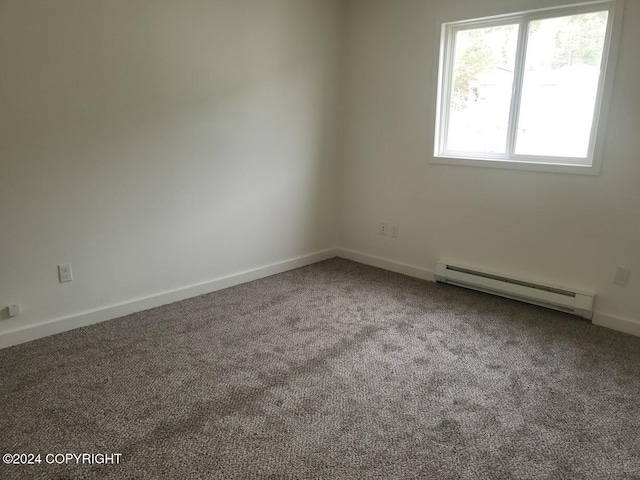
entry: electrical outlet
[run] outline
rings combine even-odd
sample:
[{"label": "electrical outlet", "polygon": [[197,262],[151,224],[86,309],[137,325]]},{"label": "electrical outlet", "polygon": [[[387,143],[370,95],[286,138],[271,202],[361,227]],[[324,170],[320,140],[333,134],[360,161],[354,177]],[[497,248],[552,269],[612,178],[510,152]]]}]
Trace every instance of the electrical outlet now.
[{"label": "electrical outlet", "polygon": [[71,265],[70,263],[66,263],[68,264],[64,264],[58,265],[59,281],[60,283],[64,283],[73,281],[73,275]]},{"label": "electrical outlet", "polygon": [[392,237],[396,238],[398,235],[398,225],[396,224],[391,224],[390,229],[391,227],[391,237]]},{"label": "electrical outlet", "polygon": [[388,224],[385,222],[381,222],[379,226],[379,234],[384,236],[387,235],[388,228]]},{"label": "electrical outlet", "polygon": [[20,305],[16,304],[12,304],[8,306],[8,314],[10,318],[18,316],[20,313]]},{"label": "electrical outlet", "polygon": [[622,286],[626,286],[628,283],[630,276],[631,270],[628,268],[622,267],[618,267],[615,274],[614,280],[614,284]]}]

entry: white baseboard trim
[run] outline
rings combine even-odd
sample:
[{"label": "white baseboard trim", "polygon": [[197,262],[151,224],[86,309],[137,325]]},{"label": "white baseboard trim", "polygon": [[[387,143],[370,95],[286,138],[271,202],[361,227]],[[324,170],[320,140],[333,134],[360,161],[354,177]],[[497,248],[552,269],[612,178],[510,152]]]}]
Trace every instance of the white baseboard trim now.
[{"label": "white baseboard trim", "polygon": [[430,281],[435,281],[434,272],[424,268],[411,265],[380,257],[362,253],[352,250],[340,248],[336,250],[336,256],[357,262],[417,278]]},{"label": "white baseboard trim", "polygon": [[[51,320],[0,333],[0,349],[97,323],[215,291],[305,266],[338,256],[350,260],[428,281],[435,281],[433,271],[404,263],[343,248],[332,248],[284,261],[222,277],[213,280],[119,304],[112,305],[66,317]],[[640,337],[640,321],[618,317],[602,313],[594,312],[592,324]]]},{"label": "white baseboard trim", "polygon": [[594,312],[592,323],[600,326],[640,337],[640,321],[618,317],[598,312]]},{"label": "white baseboard trim", "polygon": [[222,277],[205,282],[123,303],[83,312],[70,316],[51,320],[0,333],[0,349],[8,347],[119,317],[219,290],[269,276],[305,266],[337,256],[337,250],[332,248],[261,267]]}]

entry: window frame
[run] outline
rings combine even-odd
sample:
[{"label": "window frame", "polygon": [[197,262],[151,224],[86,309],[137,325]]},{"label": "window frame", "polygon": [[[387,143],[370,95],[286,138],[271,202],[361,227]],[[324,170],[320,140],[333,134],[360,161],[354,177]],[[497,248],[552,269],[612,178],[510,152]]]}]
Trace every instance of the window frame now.
[{"label": "window frame", "polygon": [[[564,4],[552,7],[464,20],[450,21],[441,23],[433,157],[430,163],[473,166],[595,175],[600,173],[609,106],[611,101],[615,68],[621,31],[624,0],[595,0],[587,2]],[[587,158],[539,156],[516,154],[515,149],[523,83],[530,21],[602,11],[606,10],[608,15],[600,69],[600,74],[588,149]],[[506,144],[505,154],[454,151],[445,149],[448,133],[448,119],[451,103],[456,32],[469,29],[519,24]]]}]

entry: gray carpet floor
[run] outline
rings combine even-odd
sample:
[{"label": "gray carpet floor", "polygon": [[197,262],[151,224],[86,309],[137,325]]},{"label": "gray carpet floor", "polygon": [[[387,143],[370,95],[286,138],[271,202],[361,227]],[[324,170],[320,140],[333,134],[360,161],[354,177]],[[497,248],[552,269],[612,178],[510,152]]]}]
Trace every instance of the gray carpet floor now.
[{"label": "gray carpet floor", "polygon": [[[640,478],[640,338],[597,327],[574,316],[455,287],[426,282],[340,259],[333,259],[304,268],[0,351],[0,452],[42,453],[42,465],[0,465],[0,478],[185,478],[332,478],[539,478]],[[119,465],[45,465],[45,453],[122,453]]]}]

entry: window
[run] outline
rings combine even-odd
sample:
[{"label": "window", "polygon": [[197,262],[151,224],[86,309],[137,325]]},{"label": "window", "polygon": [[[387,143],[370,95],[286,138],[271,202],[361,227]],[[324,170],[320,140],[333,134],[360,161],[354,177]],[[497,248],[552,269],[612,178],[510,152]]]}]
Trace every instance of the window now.
[{"label": "window", "polygon": [[601,0],[581,4],[473,20],[445,23],[442,29],[434,159],[434,163],[446,163],[594,174],[598,174],[604,131],[605,110],[611,90],[614,61],[612,34],[620,29],[621,0]]}]

